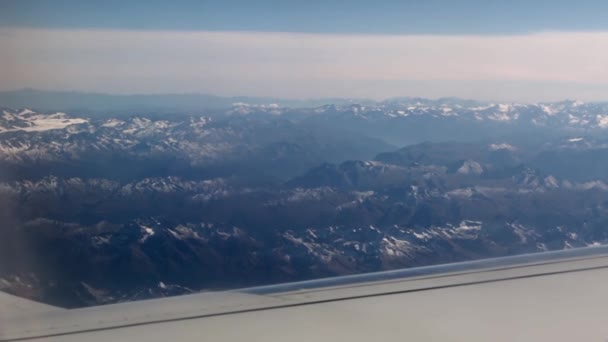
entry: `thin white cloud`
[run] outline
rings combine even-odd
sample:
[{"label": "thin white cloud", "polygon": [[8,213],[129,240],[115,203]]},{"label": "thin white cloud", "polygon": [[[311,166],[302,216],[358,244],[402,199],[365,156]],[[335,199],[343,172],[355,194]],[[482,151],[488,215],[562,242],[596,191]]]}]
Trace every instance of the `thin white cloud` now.
[{"label": "thin white cloud", "polygon": [[[588,97],[604,93],[608,84],[608,32],[583,33],[555,32],[506,36],[380,35],[348,35],[283,33],[90,30],[0,29],[0,89],[27,87],[115,92],[209,92],[224,95],[266,95],[292,97],[346,96],[386,97],[400,95],[443,96],[463,96],[463,87],[469,85],[469,97],[518,98],[517,89],[511,94],[504,94],[513,84],[525,84],[522,94],[531,98],[559,97],[568,91],[574,92],[570,97]],[[534,90],[533,84],[550,84],[548,88]],[[403,94],[408,90],[414,90],[417,94]]]}]

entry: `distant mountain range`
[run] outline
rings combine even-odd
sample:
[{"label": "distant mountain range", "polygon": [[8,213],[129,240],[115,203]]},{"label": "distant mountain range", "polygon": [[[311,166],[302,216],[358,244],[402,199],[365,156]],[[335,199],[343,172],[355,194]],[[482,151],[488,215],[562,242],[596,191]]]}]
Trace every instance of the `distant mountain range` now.
[{"label": "distant mountain range", "polygon": [[[539,133],[544,139],[547,135],[574,134],[600,134],[608,125],[608,103],[585,103],[578,101],[528,104],[512,103],[492,103],[450,98],[433,100],[418,98],[397,98],[380,101],[344,99],[325,99],[305,101],[241,97],[227,98],[205,95],[113,95],[22,90],[13,92],[0,92],[0,102],[6,110],[22,108],[16,112],[27,109],[46,114],[66,112],[74,118],[91,120],[127,119],[140,114],[151,120],[177,120],[203,116],[222,120],[241,117],[256,118],[278,116],[282,119],[314,130],[320,128],[325,130],[354,132],[381,140],[394,145],[406,145],[424,141],[473,140],[517,135],[524,139],[535,139]],[[13,122],[0,124],[16,125],[20,118]]]},{"label": "distant mountain range", "polygon": [[246,103],[254,105],[269,104],[277,104],[283,107],[307,107],[318,106],[330,103],[339,104],[357,102],[371,102],[367,100],[353,100],[333,98],[322,99],[296,100],[274,98],[241,96],[235,97],[224,97],[206,94],[191,93],[187,94],[145,94],[123,95],[96,93],[60,91],[46,91],[31,89],[16,90],[0,92],[0,104],[5,107],[12,108],[32,108],[42,111],[89,111],[93,112],[108,111],[114,112],[127,111],[152,111],[159,112],[194,111],[229,108],[236,103]]},{"label": "distant mountain range", "polygon": [[452,99],[432,100],[403,98],[371,103],[344,103],[295,108],[273,103],[232,103],[223,109],[163,113],[142,111],[39,111],[32,107],[0,110],[0,289],[55,304],[80,306],[170,295],[198,290],[221,289],[548,250],[608,243],[608,206],[608,105],[572,101],[544,104],[496,104]]}]

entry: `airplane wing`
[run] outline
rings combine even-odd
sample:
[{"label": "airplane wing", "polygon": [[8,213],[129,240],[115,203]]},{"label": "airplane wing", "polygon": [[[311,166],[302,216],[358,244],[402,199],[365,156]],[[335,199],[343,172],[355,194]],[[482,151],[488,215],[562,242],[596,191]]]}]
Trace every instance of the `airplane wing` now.
[{"label": "airplane wing", "polygon": [[0,307],[5,314],[0,317],[0,341],[219,341],[373,341],[394,340],[429,341],[608,341],[608,246],[602,246],[525,255],[317,280],[221,292],[210,292],[167,298],[68,310],[50,307],[7,295],[0,296]]}]

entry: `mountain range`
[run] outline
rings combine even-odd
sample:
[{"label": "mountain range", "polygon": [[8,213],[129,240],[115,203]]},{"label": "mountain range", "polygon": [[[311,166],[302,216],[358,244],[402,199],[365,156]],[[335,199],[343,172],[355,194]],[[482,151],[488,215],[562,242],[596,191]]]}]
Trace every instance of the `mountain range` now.
[{"label": "mountain range", "polygon": [[[540,104],[484,103],[455,99],[430,100],[410,98],[291,107],[278,102],[234,102],[220,106],[172,112],[121,110],[40,110],[35,98],[27,109],[5,100],[0,120],[0,288],[32,299],[73,307],[163,296],[202,290],[214,290],[516,254],[607,243],[608,212],[608,104],[569,101]],[[59,98],[57,103],[72,104]]]}]

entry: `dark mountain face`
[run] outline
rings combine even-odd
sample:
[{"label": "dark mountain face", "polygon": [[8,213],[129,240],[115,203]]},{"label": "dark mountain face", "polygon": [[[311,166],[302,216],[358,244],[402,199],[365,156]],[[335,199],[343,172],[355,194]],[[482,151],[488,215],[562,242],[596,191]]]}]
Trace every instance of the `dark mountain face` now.
[{"label": "dark mountain face", "polygon": [[[199,290],[223,289],[538,251],[593,245],[608,242],[608,189],[604,105],[569,103],[538,105],[489,105],[451,100],[398,99],[376,104],[329,106],[307,109],[287,109],[274,106],[240,104],[227,110],[203,115],[90,117],[59,113],[43,114],[28,110],[4,110],[0,119],[0,288],[20,295],[65,306],[80,306],[170,295]],[[399,149],[384,142],[380,133],[385,129],[414,143]]]}]

